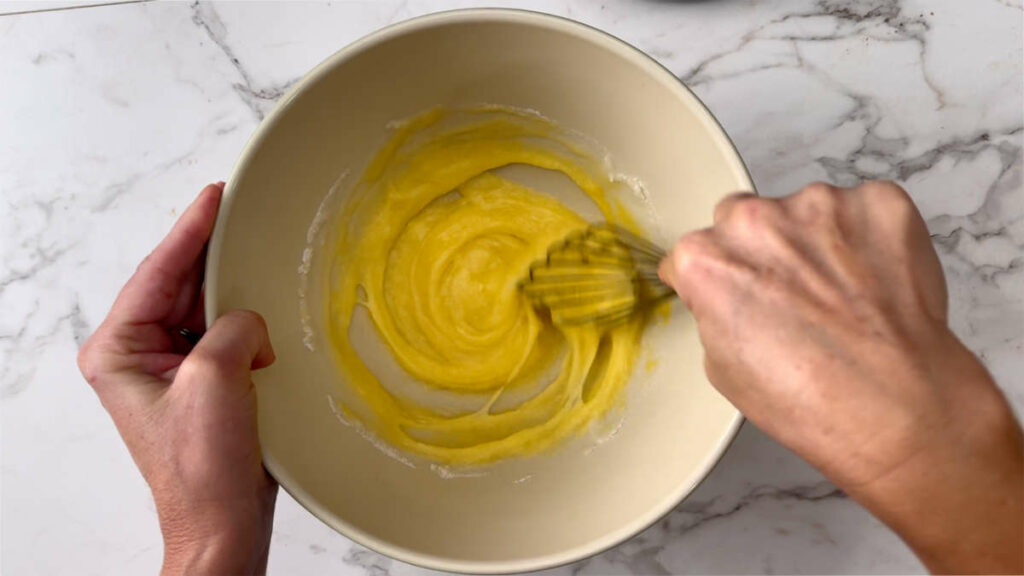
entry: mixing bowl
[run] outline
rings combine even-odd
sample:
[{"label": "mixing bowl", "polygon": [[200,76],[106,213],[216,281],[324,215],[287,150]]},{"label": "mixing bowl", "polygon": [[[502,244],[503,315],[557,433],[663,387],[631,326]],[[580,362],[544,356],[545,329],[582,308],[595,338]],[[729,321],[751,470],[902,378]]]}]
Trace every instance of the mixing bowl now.
[{"label": "mixing bowl", "polygon": [[[708,384],[702,369],[702,351],[693,320],[682,307],[650,328],[644,340],[648,358],[640,363],[626,394],[614,437],[590,449],[563,449],[470,475],[445,474],[430,466],[409,467],[339,420],[326,387],[342,377],[322,336],[302,323],[299,293],[306,290],[302,269],[309,230],[328,191],[347,170],[357,175],[388,137],[388,123],[440,106],[456,108],[495,104],[536,111],[603,144],[619,171],[640,178],[658,222],[654,237],[664,241],[709,224],[714,204],[726,193],[753,188],[745,167],[722,129],[697,98],[670,73],[640,51],[598,30],[554,16],[511,10],[463,10],[426,16],[383,29],[337,52],[303,78],[258,128],[230,177],[209,250],[206,275],[206,321],[230,309],[253,309],[265,317],[278,361],[254,375],[259,407],[259,430],[266,467],[284,489],[318,518],[358,543],[398,559],[431,568],[476,573],[512,572],[544,568],[580,559],[627,539],[672,509],[709,472],[738,429],[741,415]],[[315,329],[322,303],[310,292],[308,308]]]}]

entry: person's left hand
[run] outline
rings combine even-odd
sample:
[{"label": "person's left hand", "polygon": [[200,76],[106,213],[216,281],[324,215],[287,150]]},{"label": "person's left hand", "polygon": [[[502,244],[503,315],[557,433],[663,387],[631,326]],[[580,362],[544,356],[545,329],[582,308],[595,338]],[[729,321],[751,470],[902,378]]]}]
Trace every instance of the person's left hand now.
[{"label": "person's left hand", "polygon": [[[220,317],[204,334],[202,291],[205,247],[213,228],[223,190],[223,183],[207,186],[157,248],[145,259],[120,293],[106,319],[81,348],[78,360],[80,369],[111,416],[140,471],[152,490],[164,540],[163,574],[251,574],[265,571],[277,486],[263,468],[256,424],[256,398],[249,372],[269,365],[275,360],[265,325],[260,315],[247,311],[232,311]],[[202,335],[193,348],[189,333]]]}]

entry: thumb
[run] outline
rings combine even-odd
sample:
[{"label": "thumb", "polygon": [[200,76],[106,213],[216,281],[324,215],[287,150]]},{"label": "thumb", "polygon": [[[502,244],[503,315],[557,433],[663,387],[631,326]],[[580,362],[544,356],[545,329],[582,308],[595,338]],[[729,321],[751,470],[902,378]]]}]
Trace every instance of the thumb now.
[{"label": "thumb", "polygon": [[728,304],[732,292],[730,288],[738,278],[748,278],[752,270],[720,240],[714,228],[706,228],[689,232],[679,240],[673,250],[660,263],[658,273],[661,280],[673,289],[695,316],[699,317],[705,309],[718,308]]},{"label": "thumb", "polygon": [[685,284],[679,281],[680,275],[676,265],[676,252],[673,252],[662,259],[658,268],[658,275],[662,282],[674,291],[686,307],[692,311],[692,301],[690,295],[685,289]]},{"label": "thumb", "polygon": [[230,380],[242,377],[247,378],[251,370],[263,368],[273,363],[275,358],[264,319],[258,313],[247,310],[235,310],[227,313],[216,319],[193,349],[183,363],[182,369],[190,364],[195,365],[197,370],[209,377]]}]

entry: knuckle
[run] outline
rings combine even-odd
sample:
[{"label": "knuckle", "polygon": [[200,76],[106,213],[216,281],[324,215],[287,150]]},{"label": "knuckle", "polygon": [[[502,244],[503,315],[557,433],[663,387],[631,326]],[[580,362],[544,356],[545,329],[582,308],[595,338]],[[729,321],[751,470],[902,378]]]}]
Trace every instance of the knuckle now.
[{"label": "knuckle", "polygon": [[795,217],[805,222],[812,222],[820,220],[824,217],[834,216],[837,211],[840,199],[839,189],[824,182],[816,182],[804,187],[796,194],[785,200],[787,206]]},{"label": "knuckle", "polygon": [[839,189],[831,184],[821,181],[817,181],[809,184],[802,188],[798,193],[798,195],[817,197],[822,196],[827,196],[832,197]]},{"label": "knuckle", "polygon": [[682,237],[677,244],[676,250],[688,252],[693,251],[702,251],[707,249],[709,243],[708,232],[704,230],[699,230],[690,233]]},{"label": "knuckle", "polygon": [[714,209],[714,221],[718,222],[726,218],[736,205],[748,199],[756,197],[751,193],[747,193],[743,192],[730,194],[720,199],[717,203]]},{"label": "knuckle", "polygon": [[778,207],[776,202],[771,200],[760,198],[747,198],[737,202],[731,211],[727,222],[731,223],[744,228],[759,228],[778,215]]},{"label": "knuckle", "polygon": [[673,262],[676,272],[686,277],[704,277],[709,273],[725,266],[724,255],[711,233],[705,230],[693,233],[680,240],[673,254]]},{"label": "knuckle", "polygon": [[860,201],[864,203],[864,209],[868,214],[872,214],[878,223],[882,225],[904,225],[915,218],[918,211],[909,194],[900,186],[890,181],[873,181],[862,184],[858,189],[860,196]]},{"label": "knuckle", "polygon": [[672,256],[673,260],[673,266],[677,274],[685,275],[693,269],[695,261],[699,254],[699,249],[692,240],[683,240],[678,243]]},{"label": "knuckle", "polygon": [[868,198],[873,202],[884,203],[890,206],[911,206],[912,202],[910,197],[902,187],[891,181],[885,181],[877,180],[863,183],[859,189],[864,196]]},{"label": "knuckle", "polygon": [[76,357],[77,365],[81,374],[88,384],[95,389],[102,385],[105,376],[109,370],[109,355],[104,351],[105,347],[104,343],[98,339],[98,334],[93,334],[81,346]]},{"label": "knuckle", "polygon": [[708,231],[703,230],[695,232],[692,232],[681,238],[676,246],[676,252],[691,255],[696,255],[710,252],[715,243]]},{"label": "knuckle", "polygon": [[705,231],[690,233],[678,242],[674,252],[674,256],[677,265],[682,264],[688,265],[695,260],[707,257],[711,251],[711,242]]},{"label": "knuckle", "polygon": [[181,364],[177,376],[185,380],[219,380],[227,376],[231,364],[230,359],[225,358],[220,354],[208,350],[196,348],[190,353]]},{"label": "knuckle", "polygon": [[264,330],[267,328],[265,320],[261,315],[254,311],[245,309],[236,309],[225,313],[223,317],[228,319],[230,321],[235,321],[248,324],[253,324],[254,326]]},{"label": "knuckle", "polygon": [[88,338],[79,350],[77,356],[77,364],[80,372],[90,386],[95,387],[100,378],[101,370],[100,366],[96,358],[95,350],[92,338]]},{"label": "knuckle", "polygon": [[826,183],[821,182],[817,182],[803,188],[795,197],[797,201],[811,204],[822,207],[834,207],[838,200],[838,193],[839,189]]}]

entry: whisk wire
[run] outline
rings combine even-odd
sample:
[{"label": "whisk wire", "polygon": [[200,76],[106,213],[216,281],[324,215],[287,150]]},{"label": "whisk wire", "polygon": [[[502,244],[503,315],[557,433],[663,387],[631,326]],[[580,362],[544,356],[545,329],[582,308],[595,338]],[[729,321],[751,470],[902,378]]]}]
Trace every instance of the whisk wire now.
[{"label": "whisk wire", "polygon": [[553,322],[565,326],[591,325],[610,326],[626,321],[635,314],[670,296],[674,291],[659,280],[657,268],[665,254],[657,245],[619,226],[604,223],[594,225],[572,234],[550,248],[545,259],[534,263],[522,285],[525,294],[536,307],[549,310]]}]

